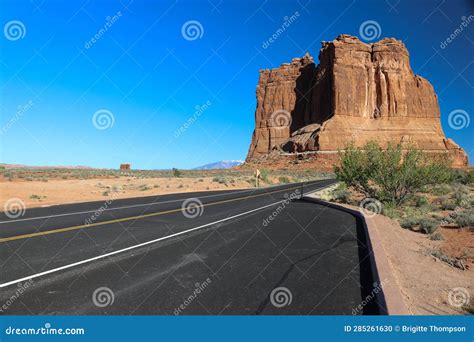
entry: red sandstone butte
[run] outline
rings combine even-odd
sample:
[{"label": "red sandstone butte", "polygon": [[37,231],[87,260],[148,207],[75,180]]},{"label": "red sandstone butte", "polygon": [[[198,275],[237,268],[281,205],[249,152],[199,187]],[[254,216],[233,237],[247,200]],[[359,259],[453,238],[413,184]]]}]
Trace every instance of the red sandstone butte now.
[{"label": "red sandstone butte", "polygon": [[352,36],[340,35],[332,42],[323,42],[319,55],[320,64],[316,65],[309,54],[271,70],[261,70],[256,92],[257,106],[255,114],[256,124],[247,158],[248,162],[256,161],[276,150],[286,156],[300,152],[314,153],[318,157],[328,156],[332,161],[336,152],[352,142],[361,147],[369,140],[375,140],[385,146],[388,142],[401,143],[410,143],[430,153],[449,153],[455,167],[467,167],[468,161],[466,153],[450,139],[446,138],[442,130],[437,96],[431,84],[423,78],[414,74],[410,66],[408,50],[401,41],[391,38],[386,38],[372,44],[367,44]]}]

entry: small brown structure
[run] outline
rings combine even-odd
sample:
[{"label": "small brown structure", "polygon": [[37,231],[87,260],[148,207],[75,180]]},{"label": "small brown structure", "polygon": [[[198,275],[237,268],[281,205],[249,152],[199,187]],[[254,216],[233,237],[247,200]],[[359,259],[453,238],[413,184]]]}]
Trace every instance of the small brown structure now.
[{"label": "small brown structure", "polygon": [[120,164],[120,170],[129,170],[131,169],[131,165],[129,164],[128,164],[124,163],[126,164]]}]

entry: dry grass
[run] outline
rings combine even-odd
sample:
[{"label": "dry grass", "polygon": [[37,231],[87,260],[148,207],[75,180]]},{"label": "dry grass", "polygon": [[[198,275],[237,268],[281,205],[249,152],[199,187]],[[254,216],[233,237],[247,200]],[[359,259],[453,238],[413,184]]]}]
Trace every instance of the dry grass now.
[{"label": "dry grass", "polygon": [[[180,170],[179,177],[173,176],[172,170],[134,170],[130,171],[85,169],[58,169],[14,168],[12,169],[0,169],[0,198],[3,203],[11,198],[19,198],[26,204],[27,208],[60,204],[102,200],[109,198],[123,198],[149,196],[181,192],[205,191],[252,188],[256,185],[252,170]],[[305,181],[324,178],[328,176],[315,171],[288,172],[284,170],[263,171],[265,178],[260,181],[261,187],[291,182]]]}]

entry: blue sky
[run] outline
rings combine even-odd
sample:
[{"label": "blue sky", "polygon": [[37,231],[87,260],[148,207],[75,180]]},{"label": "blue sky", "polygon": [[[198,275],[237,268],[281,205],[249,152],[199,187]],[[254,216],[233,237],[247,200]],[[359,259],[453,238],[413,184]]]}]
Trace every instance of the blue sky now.
[{"label": "blue sky", "polygon": [[[176,1],[124,0],[118,1],[0,0],[0,17],[4,31],[0,41],[0,66],[1,162],[34,165],[85,165],[97,167],[116,168],[120,162],[130,162],[134,168],[189,168],[224,159],[245,159],[254,126],[255,91],[260,69],[275,67],[307,52],[317,57],[321,40],[332,40],[341,33],[358,35],[362,22],[373,20],[380,24],[381,36],[402,39],[408,47],[414,72],[428,79],[438,93],[444,132],[474,157],[473,123],[459,130],[452,129],[448,123],[449,112],[459,109],[472,116],[474,75],[474,20],[451,42],[441,49],[441,45],[474,11],[473,5],[467,0],[451,1],[394,0],[388,1],[324,1],[308,0],[284,1],[230,0]],[[295,12],[300,13],[296,21],[265,50],[261,45]],[[183,25],[192,20],[199,22],[198,37],[181,33]],[[17,25],[14,21],[21,21],[20,35],[6,28]],[[113,125],[108,120],[92,122],[96,112],[102,119],[113,118]],[[105,32],[99,33],[107,22],[111,23]],[[99,38],[94,42],[89,41],[97,34]]]}]

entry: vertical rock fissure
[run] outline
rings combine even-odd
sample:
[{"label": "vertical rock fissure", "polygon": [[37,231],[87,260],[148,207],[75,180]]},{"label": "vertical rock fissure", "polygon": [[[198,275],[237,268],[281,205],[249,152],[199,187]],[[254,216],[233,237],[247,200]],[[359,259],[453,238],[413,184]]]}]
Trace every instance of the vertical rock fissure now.
[{"label": "vertical rock fissure", "polygon": [[[400,143],[408,140],[424,150],[450,153],[455,166],[467,166],[467,156],[463,150],[451,140],[445,138],[440,122],[440,113],[437,97],[431,84],[421,77],[414,74],[410,67],[408,50],[401,41],[391,38],[386,38],[372,44],[363,43],[358,38],[347,35],[341,35],[331,42],[323,42],[319,55],[319,65],[315,65],[312,57],[307,54],[301,58],[297,58],[272,70],[261,70],[257,90],[256,125],[246,161],[254,160],[267,155],[275,149],[290,152],[316,151],[326,155],[343,148],[353,141],[358,147],[370,140],[377,140],[383,145],[390,143]],[[281,127],[273,120],[283,112],[289,113],[288,126]]]}]

